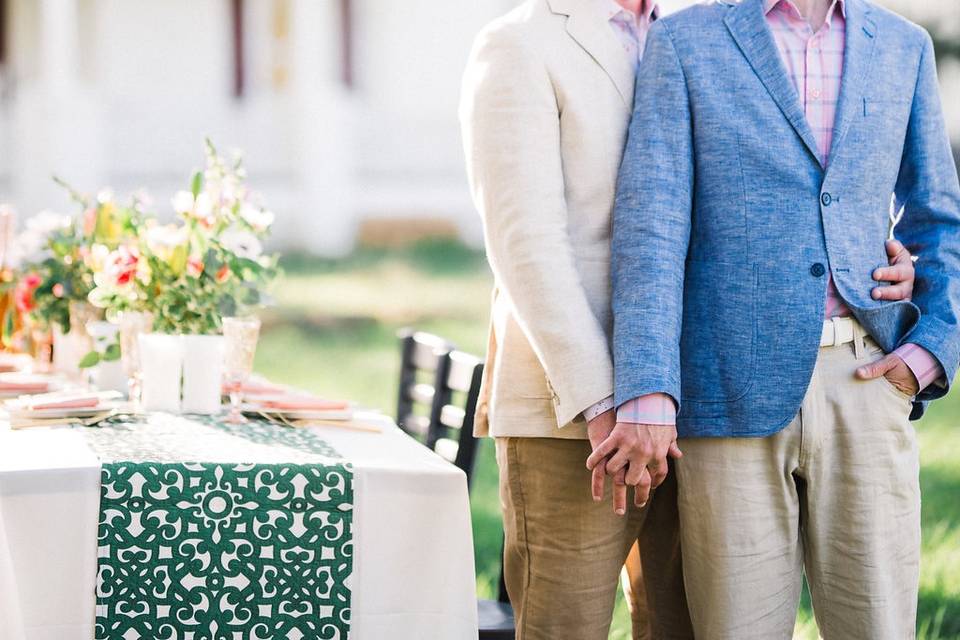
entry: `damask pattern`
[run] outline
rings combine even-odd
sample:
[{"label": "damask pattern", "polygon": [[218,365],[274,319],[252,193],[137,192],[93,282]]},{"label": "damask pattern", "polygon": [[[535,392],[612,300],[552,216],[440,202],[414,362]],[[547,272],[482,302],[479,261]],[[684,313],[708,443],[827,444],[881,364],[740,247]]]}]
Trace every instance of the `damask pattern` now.
[{"label": "damask pattern", "polygon": [[211,420],[155,414],[142,421],[110,424],[83,431],[103,463],[99,536],[96,635],[97,640],[188,640],[347,639],[350,623],[353,473],[337,452],[313,432],[255,422],[240,426],[220,424]]}]

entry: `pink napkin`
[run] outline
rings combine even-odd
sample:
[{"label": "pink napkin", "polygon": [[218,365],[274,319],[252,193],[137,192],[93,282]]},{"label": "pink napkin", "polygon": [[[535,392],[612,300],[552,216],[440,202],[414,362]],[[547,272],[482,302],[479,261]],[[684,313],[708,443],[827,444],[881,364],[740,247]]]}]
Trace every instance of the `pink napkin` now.
[{"label": "pink napkin", "polygon": [[19,393],[29,394],[34,393],[42,393],[47,391],[50,386],[48,382],[40,381],[0,381],[0,392]]},{"label": "pink napkin", "polygon": [[96,408],[100,403],[100,398],[95,396],[89,397],[81,397],[67,398],[58,401],[54,400],[31,405],[30,409],[35,411],[38,410],[61,409],[77,409]]},{"label": "pink napkin", "polygon": [[340,411],[348,409],[351,406],[346,402],[333,401],[307,396],[291,396],[287,397],[276,397],[262,400],[259,404],[262,408],[286,411]]},{"label": "pink napkin", "polygon": [[[249,381],[242,384],[239,390],[243,395],[247,396],[273,394],[284,391],[284,387],[271,383],[263,381]],[[227,394],[232,390],[228,385],[224,385],[222,393]]]}]

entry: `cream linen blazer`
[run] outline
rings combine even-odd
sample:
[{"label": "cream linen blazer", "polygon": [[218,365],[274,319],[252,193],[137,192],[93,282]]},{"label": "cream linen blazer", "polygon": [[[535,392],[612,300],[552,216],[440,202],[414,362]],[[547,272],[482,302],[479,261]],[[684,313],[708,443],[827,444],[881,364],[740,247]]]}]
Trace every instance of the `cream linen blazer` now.
[{"label": "cream linen blazer", "polygon": [[529,0],[513,11],[490,24],[477,36],[464,78],[460,113],[468,174],[473,198],[483,220],[487,254],[495,279],[486,373],[476,421],[477,436],[586,438],[586,425],[580,412],[613,393],[613,370],[610,352],[610,228],[616,181],[632,108],[634,71],[610,25],[601,14],[601,0]]}]

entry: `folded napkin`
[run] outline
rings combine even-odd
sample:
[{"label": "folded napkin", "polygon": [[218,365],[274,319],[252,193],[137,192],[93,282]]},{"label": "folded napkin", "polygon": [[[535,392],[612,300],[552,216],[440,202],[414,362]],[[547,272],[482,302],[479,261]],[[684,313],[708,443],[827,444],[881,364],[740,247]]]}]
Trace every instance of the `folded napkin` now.
[{"label": "folded napkin", "polygon": [[25,354],[18,354],[5,352],[0,354],[0,372],[18,372],[27,369],[32,363],[32,359]]},{"label": "folded napkin", "polygon": [[33,376],[19,375],[6,375],[0,377],[0,393],[43,393],[49,390],[50,386],[50,381]]},{"label": "folded napkin", "polygon": [[78,397],[74,398],[67,398],[60,400],[54,400],[43,402],[31,403],[28,408],[34,411],[56,409],[80,409],[95,408],[99,406],[101,401],[99,397]]},{"label": "folded napkin", "polygon": [[262,408],[270,410],[293,411],[342,411],[350,408],[350,403],[346,402],[327,400],[310,396],[277,396],[273,397],[261,399],[257,404]]},{"label": "folded napkin", "polygon": [[22,383],[0,382],[0,393],[16,393],[20,394],[41,393],[48,391],[50,387],[49,383]]},{"label": "folded napkin", "polygon": [[[241,385],[239,391],[246,396],[274,394],[284,391],[285,387],[263,380],[250,380]],[[223,394],[226,395],[235,390],[228,385],[223,385]]]},{"label": "folded napkin", "polygon": [[23,395],[16,399],[6,403],[7,409],[17,413],[26,413],[47,410],[95,409],[100,406],[103,402],[118,399],[122,395],[116,392],[87,392],[81,391],[70,393],[59,392],[31,395]]}]

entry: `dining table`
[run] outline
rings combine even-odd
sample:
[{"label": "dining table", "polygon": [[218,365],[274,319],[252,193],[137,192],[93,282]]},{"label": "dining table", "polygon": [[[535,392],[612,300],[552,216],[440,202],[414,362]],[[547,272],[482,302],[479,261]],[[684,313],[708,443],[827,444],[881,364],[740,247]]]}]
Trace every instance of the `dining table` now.
[{"label": "dining table", "polygon": [[57,425],[14,430],[0,422],[0,640],[265,640],[269,639],[454,640],[478,637],[474,558],[467,481],[464,473],[399,429],[391,419],[377,413],[357,413],[350,422],[292,426],[255,418],[244,424],[230,424],[218,417],[155,412],[112,416],[93,425]]}]

